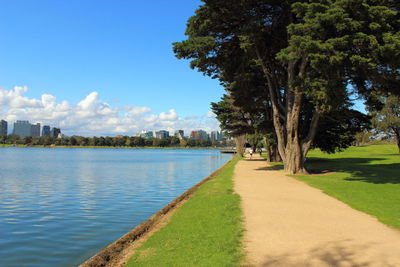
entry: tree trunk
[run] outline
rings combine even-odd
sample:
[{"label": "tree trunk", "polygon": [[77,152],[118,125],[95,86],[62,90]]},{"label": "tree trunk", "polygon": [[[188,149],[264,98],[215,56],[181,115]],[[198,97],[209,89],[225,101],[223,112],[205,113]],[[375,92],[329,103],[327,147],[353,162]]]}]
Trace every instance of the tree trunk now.
[{"label": "tree trunk", "polygon": [[400,137],[397,137],[397,144],[399,152],[400,155]]},{"label": "tree trunk", "polygon": [[276,145],[273,145],[271,149],[272,153],[271,158],[272,162],[282,162],[282,158],[280,156],[278,149]]},{"label": "tree trunk", "polygon": [[238,136],[234,138],[235,141],[237,154],[239,154],[242,158],[244,155],[245,149],[244,145],[245,145],[246,136],[244,135],[240,135],[242,136]]},{"label": "tree trunk", "polygon": [[284,169],[287,173],[292,174],[307,173],[306,169],[304,167],[304,159],[303,154],[300,143],[297,141],[293,140],[292,142],[288,142],[288,144],[286,148],[286,161],[284,164]]},{"label": "tree trunk", "polygon": [[272,159],[271,146],[267,146],[266,149],[266,154],[267,160],[266,158],[267,162],[271,162]]},{"label": "tree trunk", "polygon": [[273,81],[273,74],[265,63],[261,54],[256,46],[257,56],[261,63],[262,69],[266,78],[270,97],[273,117],[273,122],[277,139],[277,147],[283,162],[285,171],[291,174],[303,173],[307,173],[304,167],[305,157],[310,147],[315,136],[319,118],[319,114],[315,111],[307,136],[304,140],[300,140],[300,114],[302,105],[303,93],[299,88],[292,87],[296,78],[304,76],[308,62],[308,58],[304,57],[299,60],[294,60],[289,62],[287,68],[288,78],[287,83],[289,87],[285,89],[286,107],[282,107],[282,102],[280,99],[280,87],[275,85]]},{"label": "tree trunk", "polygon": [[399,152],[400,155],[400,130],[395,132],[397,144]]},{"label": "tree trunk", "polygon": [[299,132],[300,116],[301,106],[303,95],[302,93],[294,90],[288,93],[288,100],[287,106],[288,106],[286,126],[287,132],[287,139],[285,151],[284,168],[286,172],[290,174],[305,173],[305,169],[303,165],[304,161],[303,154],[303,146],[300,141]]}]

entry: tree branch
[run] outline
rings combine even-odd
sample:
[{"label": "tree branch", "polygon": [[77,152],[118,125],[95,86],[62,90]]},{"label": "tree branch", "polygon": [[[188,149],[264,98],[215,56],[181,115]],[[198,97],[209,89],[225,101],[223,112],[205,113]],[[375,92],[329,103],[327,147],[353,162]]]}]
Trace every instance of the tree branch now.
[{"label": "tree branch", "polygon": [[317,130],[318,123],[320,118],[320,114],[316,111],[314,111],[313,117],[312,117],[308,133],[307,137],[302,140],[302,145],[303,157],[305,158],[308,152],[311,147],[312,141],[313,141],[316,134]]},{"label": "tree branch", "polygon": [[265,77],[266,75],[269,90],[272,107],[273,113],[273,120],[274,126],[278,141],[278,149],[282,159],[285,163],[286,158],[285,147],[285,145],[284,128],[280,120],[280,111],[279,111],[277,98],[274,89],[273,84],[270,78],[268,69],[265,65],[257,46],[255,46],[256,53],[259,61],[260,61]]}]

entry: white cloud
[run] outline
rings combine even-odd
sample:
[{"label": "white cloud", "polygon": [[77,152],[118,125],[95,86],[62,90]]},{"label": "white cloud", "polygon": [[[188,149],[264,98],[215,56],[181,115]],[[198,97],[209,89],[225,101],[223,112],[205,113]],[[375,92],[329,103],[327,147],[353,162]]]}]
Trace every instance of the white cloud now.
[{"label": "white cloud", "polygon": [[15,86],[13,90],[8,91],[3,89],[0,89],[0,107],[19,108],[32,107],[36,107],[40,106],[41,102],[38,100],[34,99],[30,99],[22,95],[27,92],[28,88],[25,86],[23,87]]},{"label": "white cloud", "polygon": [[178,129],[183,129],[187,134],[192,130],[202,129],[208,131],[218,129],[218,123],[215,119],[215,115],[210,111],[206,115],[200,116],[195,115],[181,119],[174,108],[158,114],[152,114],[150,107],[139,107],[131,105],[121,106],[114,106],[102,101],[98,92],[92,92],[76,104],[72,104],[66,101],[62,101],[58,102],[55,96],[48,94],[43,94],[40,99],[29,98],[25,95],[28,90],[27,86],[21,87],[16,86],[11,90],[7,90],[0,88],[0,119],[6,119],[9,123],[9,128],[12,128],[12,123],[17,120],[28,120],[32,123],[40,122],[43,125],[50,125],[56,127],[61,127],[63,132],[68,135],[82,135],[86,136],[101,135],[115,135],[120,134],[131,135],[144,129],[153,130],[165,129],[171,131]]},{"label": "white cloud", "polygon": [[208,111],[205,116],[207,118],[215,118],[216,116],[212,111]]},{"label": "white cloud", "polygon": [[136,116],[145,114],[150,112],[151,110],[150,108],[146,107],[141,107],[127,106],[123,109],[125,110],[127,115],[130,116]]},{"label": "white cloud", "polygon": [[172,121],[177,119],[178,117],[178,115],[174,109],[171,109],[167,112],[161,112],[159,116],[159,117],[161,120]]}]

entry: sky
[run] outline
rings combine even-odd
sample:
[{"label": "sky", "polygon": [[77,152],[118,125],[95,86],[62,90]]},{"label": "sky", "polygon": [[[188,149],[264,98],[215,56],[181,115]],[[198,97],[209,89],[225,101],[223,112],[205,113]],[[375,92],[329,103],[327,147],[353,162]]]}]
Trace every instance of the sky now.
[{"label": "sky", "polygon": [[[177,60],[172,50],[172,43],[186,39],[184,34],[187,20],[202,3],[198,0],[156,0],[150,1],[122,0],[0,0],[0,118],[9,121],[9,133],[15,120],[25,120],[61,128],[64,134],[69,135],[99,136],[104,135],[132,135],[144,130],[174,130],[183,129],[187,134],[192,130],[202,129],[207,131],[218,130],[219,124],[210,109],[210,102],[218,102],[224,91],[217,80],[213,80],[194,70],[190,69],[188,60]],[[365,112],[362,101],[356,101],[355,108]]]},{"label": "sky", "polygon": [[14,120],[28,120],[32,123],[38,122],[61,128],[64,134],[89,136],[100,135],[132,135],[143,130],[168,130],[183,129],[187,132],[191,130],[202,129],[209,131],[218,129],[218,123],[210,110],[210,102],[218,102],[224,91],[217,81],[189,68],[189,61],[175,59],[171,43],[186,39],[184,33],[187,20],[202,2],[195,0],[159,0],[149,1],[127,0],[12,0],[0,0],[0,118],[8,121],[11,129]]}]

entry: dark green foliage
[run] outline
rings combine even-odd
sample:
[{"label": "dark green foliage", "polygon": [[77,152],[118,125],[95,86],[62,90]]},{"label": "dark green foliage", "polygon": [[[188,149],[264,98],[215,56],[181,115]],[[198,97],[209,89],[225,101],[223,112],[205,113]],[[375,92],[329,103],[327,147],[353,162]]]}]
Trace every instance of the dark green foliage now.
[{"label": "dark green foliage", "polygon": [[[400,18],[398,1],[350,0],[277,1],[273,0],[239,0],[234,2],[218,0],[203,0],[204,3],[188,21],[186,33],[188,39],[174,44],[174,51],[177,57],[191,60],[191,67],[213,78],[217,78],[226,89],[227,95],[218,103],[213,103],[213,107],[222,126],[234,135],[243,133],[262,132],[267,135],[275,131],[275,138],[286,169],[293,173],[301,171],[304,158],[311,146],[320,146],[325,151],[332,152],[347,147],[352,140],[357,129],[363,129],[366,120],[350,108],[350,94],[357,94],[364,97],[370,105],[378,103],[371,98],[372,93],[380,93],[390,91],[398,91],[399,72],[400,52]],[[340,119],[344,121],[328,129],[327,125]],[[317,134],[320,141],[312,143]],[[257,123],[251,123],[253,118],[257,118]],[[355,115],[354,119],[350,121],[350,115]]]},{"label": "dark green foliage", "polygon": [[391,95],[387,97],[381,97],[380,99],[382,104],[381,109],[370,112],[373,117],[373,123],[376,129],[390,135],[394,135],[396,139],[399,151],[400,153],[400,97],[395,95]]},{"label": "dark green foliage", "polygon": [[250,123],[249,114],[244,111],[238,107],[234,107],[232,98],[227,95],[224,95],[220,102],[215,103],[211,103],[212,109],[216,116],[220,124],[221,129],[231,136],[238,136],[254,132],[254,129]]},{"label": "dark green foliage", "polygon": [[343,109],[345,110],[331,112],[324,115],[319,124],[316,137],[313,143],[313,146],[320,149],[322,152],[333,153],[341,151],[353,145],[356,140],[356,134],[370,128],[370,118],[360,112],[353,110]]},{"label": "dark green foliage", "polygon": [[307,95],[311,96],[318,108],[323,110],[335,106],[338,99],[336,92],[338,88],[346,89],[346,83],[350,82],[364,96],[369,97],[372,91],[393,90],[398,90],[386,83],[392,83],[399,80],[400,37],[399,33],[400,25],[400,15],[394,1],[341,0],[337,1],[297,1],[293,5],[293,11],[299,21],[290,25],[288,29],[289,38],[289,46],[281,51],[277,57],[284,62],[299,61],[306,57],[309,63],[304,76],[294,82],[305,91]]},{"label": "dark green foliage", "polygon": [[[141,137],[118,136],[116,137],[89,137],[75,136],[60,138],[56,138],[47,136],[37,137],[26,137],[21,139],[16,135],[9,135],[7,136],[0,136],[0,144],[9,145],[19,145],[42,146],[46,146],[55,145],[60,146],[105,147],[152,147],[150,146],[159,147],[180,147],[180,140],[175,137],[171,137],[160,139],[153,138],[149,139],[145,139]],[[186,139],[188,147],[211,147],[212,145],[211,141],[209,140]],[[226,140],[222,141],[218,141],[214,142],[213,146],[223,147],[228,145]]]}]

